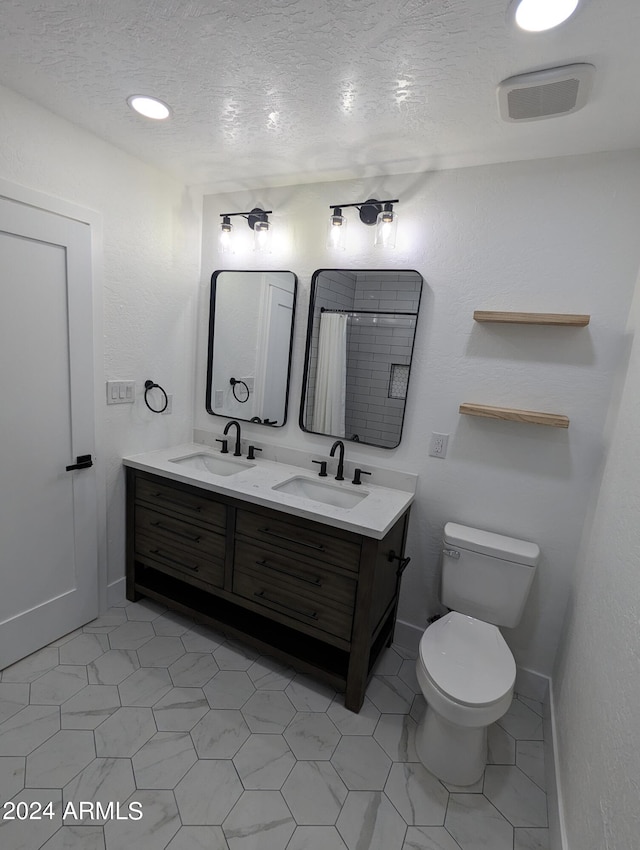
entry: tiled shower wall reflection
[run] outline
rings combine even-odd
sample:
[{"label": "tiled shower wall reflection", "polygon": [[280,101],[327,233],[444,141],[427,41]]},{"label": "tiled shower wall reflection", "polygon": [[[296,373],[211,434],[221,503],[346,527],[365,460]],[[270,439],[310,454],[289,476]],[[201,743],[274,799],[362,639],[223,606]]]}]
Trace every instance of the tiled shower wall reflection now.
[{"label": "tiled shower wall reflection", "polygon": [[[384,447],[393,447],[399,443],[406,398],[392,390],[393,367],[409,367],[417,317],[382,315],[387,311],[411,312],[417,313],[420,295],[421,280],[414,272],[323,270],[322,297],[316,296],[316,306],[334,310],[381,311],[377,316],[369,312],[349,318],[347,332],[347,369],[345,437]],[[318,348],[319,319],[315,320],[313,331],[307,399],[307,412],[312,405]]]}]

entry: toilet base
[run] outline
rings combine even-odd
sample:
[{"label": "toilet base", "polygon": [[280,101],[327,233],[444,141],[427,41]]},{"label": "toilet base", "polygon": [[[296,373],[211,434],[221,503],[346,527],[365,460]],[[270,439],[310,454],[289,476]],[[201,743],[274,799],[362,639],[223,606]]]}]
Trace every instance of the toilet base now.
[{"label": "toilet base", "polygon": [[416,750],[421,763],[440,780],[453,785],[462,786],[472,785],[480,779],[486,766],[487,750],[487,727],[464,727],[451,723],[427,705],[426,712],[416,732]]}]

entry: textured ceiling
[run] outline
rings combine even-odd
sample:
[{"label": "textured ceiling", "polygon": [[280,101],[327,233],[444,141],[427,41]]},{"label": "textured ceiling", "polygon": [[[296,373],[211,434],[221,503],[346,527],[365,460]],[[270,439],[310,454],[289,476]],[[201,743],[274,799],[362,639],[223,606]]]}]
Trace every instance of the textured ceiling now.
[{"label": "textured ceiling", "polygon": [[[0,0],[0,82],[138,157],[170,171],[188,183],[202,183],[217,190],[365,176],[614,149],[640,147],[640,78],[634,63],[640,38],[640,4],[635,0],[585,0],[575,17],[554,32],[534,35],[516,32],[506,20],[506,0],[33,0]],[[594,87],[588,106],[573,115],[516,125],[500,121],[495,86],[508,76],[571,62],[590,62],[597,67]],[[154,94],[172,105],[173,117],[165,123],[154,123],[131,112],[125,100],[132,93]]]}]

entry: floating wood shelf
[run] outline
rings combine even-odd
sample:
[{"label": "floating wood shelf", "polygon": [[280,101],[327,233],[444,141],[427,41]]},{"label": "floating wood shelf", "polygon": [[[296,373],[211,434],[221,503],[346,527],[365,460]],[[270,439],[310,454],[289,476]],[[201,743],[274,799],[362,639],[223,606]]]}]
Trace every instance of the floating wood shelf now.
[{"label": "floating wood shelf", "polygon": [[460,414],[482,417],[543,425],[561,428],[569,428],[569,418],[565,415],[535,411],[515,409],[472,403],[462,403],[459,409]]},{"label": "floating wood shelf", "polygon": [[474,320],[480,322],[527,324],[583,327],[589,324],[590,316],[586,314],[564,314],[485,311],[474,311]]}]

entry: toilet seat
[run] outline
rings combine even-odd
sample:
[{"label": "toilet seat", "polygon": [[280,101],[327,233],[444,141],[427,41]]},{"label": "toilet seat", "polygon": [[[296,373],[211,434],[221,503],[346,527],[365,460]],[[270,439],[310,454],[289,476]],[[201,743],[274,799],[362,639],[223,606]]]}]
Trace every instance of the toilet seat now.
[{"label": "toilet seat", "polygon": [[479,708],[498,702],[511,692],[515,681],[516,667],[514,659],[498,628],[492,624],[452,611],[436,621],[426,630],[421,640],[419,654],[424,669],[432,683],[449,699],[466,706]]}]

